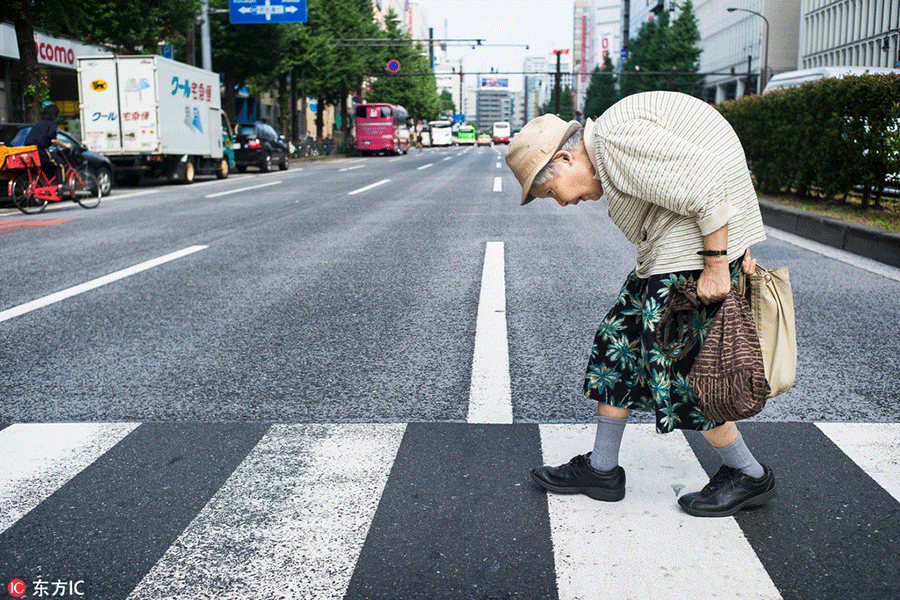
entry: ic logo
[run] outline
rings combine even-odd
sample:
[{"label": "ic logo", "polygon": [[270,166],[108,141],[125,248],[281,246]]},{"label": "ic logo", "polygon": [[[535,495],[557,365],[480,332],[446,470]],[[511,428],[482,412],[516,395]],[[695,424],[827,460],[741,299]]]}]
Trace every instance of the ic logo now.
[{"label": "ic logo", "polygon": [[8,591],[11,596],[16,597],[22,597],[26,592],[26,586],[25,582],[19,579],[14,579],[9,582],[8,587]]}]

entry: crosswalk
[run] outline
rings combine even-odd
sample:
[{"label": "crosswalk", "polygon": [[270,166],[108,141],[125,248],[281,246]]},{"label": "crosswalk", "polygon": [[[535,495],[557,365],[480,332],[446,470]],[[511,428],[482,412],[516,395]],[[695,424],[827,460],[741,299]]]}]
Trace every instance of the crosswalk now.
[{"label": "crosswalk", "polygon": [[24,598],[47,596],[102,599],[219,598],[513,598],[757,599],[898,598],[900,588],[900,423],[744,423],[740,427],[752,450],[776,472],[779,495],[766,506],[718,520],[689,517],[677,506],[678,495],[701,488],[718,466],[712,452],[695,432],[657,435],[650,424],[631,423],[626,430],[620,457],[628,478],[626,499],[617,503],[600,503],[583,496],[548,495],[530,482],[527,469],[538,464],[559,464],[588,449],[594,429],[590,424],[354,423],[320,424],[154,423],[80,423],[14,424],[0,430],[0,578],[25,584]]}]

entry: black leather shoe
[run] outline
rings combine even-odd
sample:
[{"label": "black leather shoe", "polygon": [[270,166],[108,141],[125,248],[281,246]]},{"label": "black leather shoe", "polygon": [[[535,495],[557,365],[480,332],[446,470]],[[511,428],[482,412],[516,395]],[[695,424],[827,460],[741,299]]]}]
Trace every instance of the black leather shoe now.
[{"label": "black leather shoe", "polygon": [[743,509],[761,505],[776,495],[774,475],[770,469],[764,466],[764,475],[759,478],[753,478],[736,469],[723,465],[700,492],[689,493],[679,497],[678,502],[686,512],[694,516],[717,517],[733,515]]},{"label": "black leather shoe", "polygon": [[622,467],[618,466],[609,471],[599,471],[590,466],[588,454],[574,457],[569,463],[556,467],[542,466],[531,470],[531,476],[534,482],[548,490],[559,493],[582,493],[596,500],[612,502],[621,500],[625,494],[625,473]]}]

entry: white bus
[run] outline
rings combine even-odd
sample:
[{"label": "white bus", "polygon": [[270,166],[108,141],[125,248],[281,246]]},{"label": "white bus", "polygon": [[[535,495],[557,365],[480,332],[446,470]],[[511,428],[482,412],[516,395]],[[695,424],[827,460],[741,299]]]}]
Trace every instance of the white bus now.
[{"label": "white bus", "polygon": [[431,146],[452,146],[452,123],[449,121],[432,121],[429,123],[430,129],[430,138]]},{"label": "white bus", "polygon": [[780,89],[798,87],[806,83],[823,79],[834,78],[842,78],[848,76],[855,76],[867,74],[875,75],[890,74],[900,74],[900,69],[895,69],[880,67],[820,67],[781,73],[774,76],[768,81],[763,92],[765,93]]},{"label": "white bus", "polygon": [[509,122],[494,122],[492,128],[492,139],[494,143],[501,143],[508,144],[510,140],[511,127]]}]

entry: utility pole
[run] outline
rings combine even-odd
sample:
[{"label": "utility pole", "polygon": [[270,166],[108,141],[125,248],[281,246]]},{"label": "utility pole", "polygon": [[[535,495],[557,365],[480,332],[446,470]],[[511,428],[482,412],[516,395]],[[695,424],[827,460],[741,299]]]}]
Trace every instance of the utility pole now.
[{"label": "utility pole", "polygon": [[201,45],[202,69],[212,71],[211,54],[211,36],[209,20],[210,16],[209,0],[201,0]]},{"label": "utility pole", "polygon": [[556,97],[555,108],[555,112],[558,116],[561,111],[561,54],[569,54],[569,49],[565,49],[561,50],[552,50],[556,57],[555,90]]},{"label": "utility pole", "polygon": [[429,55],[430,61],[429,66],[429,70],[434,70],[434,59],[433,36],[433,28],[429,27]]}]

